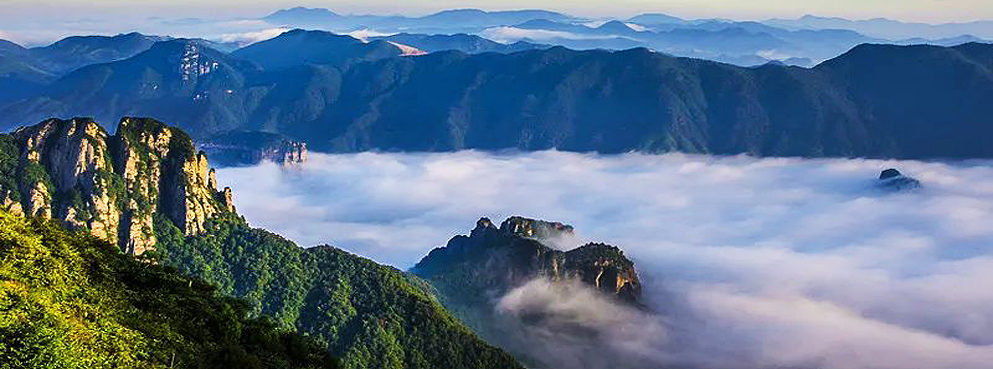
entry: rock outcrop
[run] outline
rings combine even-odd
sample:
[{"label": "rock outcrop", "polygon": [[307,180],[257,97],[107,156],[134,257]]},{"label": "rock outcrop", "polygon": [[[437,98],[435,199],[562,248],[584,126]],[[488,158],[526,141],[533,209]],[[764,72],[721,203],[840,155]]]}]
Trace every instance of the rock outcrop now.
[{"label": "rock outcrop", "polygon": [[268,161],[285,165],[295,165],[304,163],[307,159],[308,152],[306,143],[290,139],[282,135],[264,132],[250,131],[235,131],[213,136],[198,143],[199,148],[207,153],[217,165],[228,166],[254,165],[264,161]]},{"label": "rock outcrop", "polygon": [[884,190],[893,191],[899,191],[915,189],[921,187],[920,181],[914,178],[903,175],[899,170],[892,168],[882,171],[878,179],[877,185]]},{"label": "rock outcrop", "polygon": [[545,240],[573,236],[573,227],[564,224],[511,216],[498,228],[487,218],[481,218],[469,236],[457,235],[444,247],[434,249],[412,269],[414,273],[437,284],[455,282],[481,293],[502,294],[535,278],[542,277],[555,281],[575,279],[603,293],[631,303],[639,303],[642,288],[632,261],[626,258],[620,248],[600,243],[590,243],[568,251],[557,250],[545,244]]},{"label": "rock outcrop", "polygon": [[229,188],[219,192],[204,153],[197,153],[189,137],[181,131],[151,119],[125,118],[120,121],[115,135],[110,135],[92,119],[76,118],[70,120],[50,119],[36,125],[21,128],[9,135],[3,135],[2,155],[5,160],[0,186],[3,207],[8,210],[41,217],[57,219],[70,228],[88,230],[97,236],[116,243],[126,252],[139,255],[153,249],[155,244],[155,216],[162,215],[188,235],[202,232],[206,221],[216,214],[233,210]]}]

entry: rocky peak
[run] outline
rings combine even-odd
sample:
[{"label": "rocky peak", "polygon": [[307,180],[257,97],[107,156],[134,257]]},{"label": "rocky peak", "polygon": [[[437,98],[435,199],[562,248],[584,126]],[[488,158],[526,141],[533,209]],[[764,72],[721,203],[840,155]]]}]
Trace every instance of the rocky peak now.
[{"label": "rocky peak", "polygon": [[499,228],[501,232],[540,240],[573,234],[574,230],[572,226],[557,222],[550,222],[526,218],[518,216],[514,216],[504,221]]},{"label": "rocky peak", "polygon": [[514,216],[502,222],[500,228],[496,228],[488,218],[481,218],[469,236],[454,236],[446,246],[434,249],[411,270],[416,274],[437,283],[449,283],[454,280],[472,285],[481,293],[503,293],[539,277],[555,280],[575,279],[604,293],[635,304],[640,300],[641,287],[633,262],[626,258],[619,248],[603,244],[593,243],[565,252],[550,248],[541,242],[541,238],[573,233],[573,228],[562,223],[537,220]]},{"label": "rocky peak", "polygon": [[233,211],[230,190],[217,191],[215,179],[204,154],[195,152],[190,138],[181,131],[151,119],[125,118],[120,121],[116,135],[111,136],[92,119],[75,118],[68,120],[51,119],[35,125],[24,127],[3,138],[11,144],[3,146],[3,156],[18,158],[15,167],[2,174],[13,178],[0,178],[4,184],[17,183],[17,196],[12,196],[10,189],[2,189],[4,207],[15,212],[58,219],[73,229],[87,229],[97,236],[117,243],[126,253],[141,254],[153,248],[155,243],[154,218],[156,214],[164,215],[188,235],[204,231],[203,224],[211,217],[222,212]]},{"label": "rocky peak", "polygon": [[893,191],[898,191],[914,189],[922,187],[920,181],[914,178],[906,176],[896,169],[891,168],[882,171],[878,178],[878,182],[877,185],[884,190]]}]

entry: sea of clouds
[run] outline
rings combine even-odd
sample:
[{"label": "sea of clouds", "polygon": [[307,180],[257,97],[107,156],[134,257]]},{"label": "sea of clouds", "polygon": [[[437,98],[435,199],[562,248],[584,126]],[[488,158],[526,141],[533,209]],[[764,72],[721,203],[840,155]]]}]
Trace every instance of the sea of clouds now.
[{"label": "sea of clouds", "polygon": [[[512,316],[539,309],[587,324],[607,350],[645,365],[673,364],[717,368],[988,368],[993,361],[993,246],[993,164],[832,159],[760,159],[745,157],[633,154],[610,156],[554,152],[492,154],[472,151],[434,154],[367,153],[343,155],[314,154],[302,168],[283,168],[273,164],[219,170],[218,181],[233,188],[238,209],[254,226],[267,228],[307,246],[326,243],[405,269],[456,234],[467,234],[481,215],[498,221],[513,214],[573,224],[580,238],[572,242],[600,241],[620,246],[635,262],[644,283],[646,301],[658,314],[603,308],[581,293],[565,293],[537,280],[497,300],[494,307]],[[550,326],[528,327],[535,355],[561,356],[596,355],[596,351],[559,336]],[[875,187],[879,171],[894,166],[924,183],[918,190],[893,193]],[[579,358],[577,366],[596,368],[612,364]]]}]

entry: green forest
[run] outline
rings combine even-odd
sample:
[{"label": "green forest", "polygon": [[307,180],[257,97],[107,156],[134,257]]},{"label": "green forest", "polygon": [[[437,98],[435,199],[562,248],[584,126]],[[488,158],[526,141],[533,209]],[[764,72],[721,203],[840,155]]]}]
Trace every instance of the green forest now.
[{"label": "green forest", "polygon": [[336,360],[315,341],[285,329],[269,318],[254,318],[250,305],[242,300],[221,295],[215,286],[202,280],[181,275],[174,270],[123,254],[117,247],[82,232],[69,232],[46,220],[22,218],[0,211],[0,369],[37,368],[338,368]]},{"label": "green forest", "polygon": [[329,246],[302,248],[283,238],[264,230],[250,228],[242,218],[227,214],[208,222],[206,233],[186,237],[163,216],[156,220],[158,246],[153,256],[163,265],[174,266],[184,273],[199,277],[218,285],[223,292],[246,298],[255,312],[271,316],[282,326],[295,328],[326,346],[345,368],[521,368],[510,355],[485,343],[441,306],[427,283],[411,275]]}]

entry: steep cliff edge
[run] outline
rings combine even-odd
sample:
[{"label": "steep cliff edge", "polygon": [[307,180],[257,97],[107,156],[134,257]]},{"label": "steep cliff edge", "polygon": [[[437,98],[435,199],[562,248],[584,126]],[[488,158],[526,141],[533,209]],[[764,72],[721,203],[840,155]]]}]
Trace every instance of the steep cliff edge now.
[{"label": "steep cliff edge", "polygon": [[445,296],[451,300],[462,299],[454,289],[461,289],[476,296],[488,294],[500,295],[535,278],[543,277],[555,281],[574,279],[601,292],[626,302],[638,304],[641,296],[641,285],[632,261],[626,258],[620,248],[600,243],[590,243],[568,251],[557,250],[545,245],[555,243],[559,239],[574,237],[572,227],[564,224],[511,216],[498,228],[487,218],[480,219],[469,236],[459,235],[451,239],[445,247],[434,249],[413,268],[413,272],[439,286],[440,290],[453,292],[457,296]]},{"label": "steep cliff edge", "polygon": [[307,159],[308,152],[306,143],[290,139],[283,135],[273,133],[254,131],[234,131],[212,136],[206,139],[198,141],[198,147],[209,155],[215,165],[228,166],[254,165],[264,161],[270,161],[278,164],[287,165],[303,164]]},{"label": "steep cliff edge", "polygon": [[189,236],[204,231],[204,223],[215,214],[234,211],[229,188],[218,192],[216,180],[204,154],[196,152],[190,138],[180,130],[151,119],[125,118],[120,121],[115,135],[110,135],[92,119],[76,118],[68,120],[51,119],[0,136],[0,172],[4,177],[0,183],[0,204],[9,212],[58,220],[70,229],[87,229],[93,234],[116,244],[127,253],[139,255],[155,248],[154,216],[162,214]]}]

